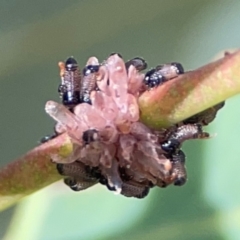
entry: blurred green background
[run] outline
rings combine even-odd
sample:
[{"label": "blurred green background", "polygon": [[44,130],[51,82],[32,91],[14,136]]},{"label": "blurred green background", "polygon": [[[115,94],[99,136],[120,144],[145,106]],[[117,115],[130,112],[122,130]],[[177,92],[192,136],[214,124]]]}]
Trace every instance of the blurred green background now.
[{"label": "blurred green background", "polygon": [[[207,0],[152,0],[148,1],[142,0],[96,0],[68,1],[64,0],[52,1],[9,0],[0,2],[0,107],[1,111],[0,126],[0,140],[1,158],[0,167],[34,147],[43,135],[51,133],[54,123],[44,112],[44,105],[47,100],[58,100],[57,89],[59,78],[57,63],[69,56],[74,55],[82,66],[89,56],[95,55],[102,61],[112,52],[120,52],[126,60],[135,56],[143,56],[148,62],[149,66],[155,66],[160,63],[175,61],[181,62],[187,71],[206,64],[218,53],[225,49],[240,47],[240,1]],[[148,197],[142,200],[124,198],[107,191],[103,186],[98,186],[80,193],[72,192],[60,182],[48,187],[25,199],[17,206],[0,213],[0,239],[9,240],[126,240],[130,239],[200,240],[205,239],[240,240],[240,176],[239,172],[240,162],[239,133],[240,97],[230,99],[213,124],[208,128],[209,132],[218,136],[205,141],[192,141],[185,144],[184,148],[187,155],[188,181],[184,187],[170,187],[166,189],[153,189]]]}]

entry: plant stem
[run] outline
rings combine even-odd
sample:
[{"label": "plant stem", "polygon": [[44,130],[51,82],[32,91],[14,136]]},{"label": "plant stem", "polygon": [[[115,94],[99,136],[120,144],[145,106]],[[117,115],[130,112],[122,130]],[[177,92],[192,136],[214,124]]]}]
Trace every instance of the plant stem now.
[{"label": "plant stem", "polygon": [[232,54],[227,54],[224,58],[206,65],[196,70],[188,72],[187,73],[176,78],[155,89],[144,92],[139,99],[139,104],[141,112],[141,121],[150,127],[156,129],[160,129],[164,127],[168,127],[221,102],[240,92],[240,50]]},{"label": "plant stem", "polygon": [[[208,64],[203,67],[185,74],[176,78],[153,90],[147,91],[140,96],[139,100],[139,104],[141,112],[141,121],[150,127],[157,129],[170,126],[231,97],[240,92],[240,51],[230,54],[215,62]],[[0,170],[0,210],[3,210],[15,203],[20,199],[62,178],[56,171],[55,164],[52,163],[50,155],[55,154],[63,156],[68,156],[72,150],[72,144],[66,133],[37,147],[29,152],[24,156],[16,160]]]},{"label": "plant stem", "polygon": [[72,149],[72,145],[67,135],[64,134],[54,139],[35,148],[22,157],[17,159],[0,170],[0,210],[5,209],[15,203],[20,199],[25,196],[30,194],[62,178],[57,172],[55,164],[51,161],[50,154],[59,154],[62,156],[66,156],[71,153]]}]

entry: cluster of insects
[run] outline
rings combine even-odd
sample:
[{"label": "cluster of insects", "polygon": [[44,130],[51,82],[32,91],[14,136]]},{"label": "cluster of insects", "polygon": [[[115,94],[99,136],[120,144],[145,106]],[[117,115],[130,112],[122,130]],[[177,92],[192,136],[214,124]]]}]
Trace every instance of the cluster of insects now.
[{"label": "cluster of insects", "polygon": [[[180,63],[174,63],[159,65],[142,74],[148,65],[144,59],[137,57],[125,62],[120,54],[110,54],[106,61],[99,63],[96,57],[91,57],[81,72],[76,60],[72,56],[64,62],[59,62],[61,82],[57,90],[62,100],[61,104],[51,101],[47,102],[45,109],[48,114],[57,121],[54,137],[66,131],[72,140],[74,147],[72,155],[65,159],[53,155],[58,172],[65,177],[63,182],[75,191],[84,190],[98,183],[105,185],[109,190],[114,191],[128,197],[144,198],[153,186],[165,187],[171,184],[181,186],[187,181],[187,174],[185,166],[185,155],[181,148],[184,141],[191,139],[201,139],[208,138],[209,134],[203,131],[202,127],[210,123],[215,117],[218,110],[223,107],[224,101],[169,128],[158,131],[149,128],[139,121],[139,110],[137,102],[138,97],[145,91],[149,91],[184,73],[184,69]],[[43,141],[50,140],[46,137]]]}]

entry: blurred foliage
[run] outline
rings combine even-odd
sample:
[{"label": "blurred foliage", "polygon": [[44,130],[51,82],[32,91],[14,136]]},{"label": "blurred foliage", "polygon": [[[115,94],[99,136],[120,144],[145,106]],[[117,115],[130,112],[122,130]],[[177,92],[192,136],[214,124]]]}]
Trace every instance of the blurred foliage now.
[{"label": "blurred foliage", "polygon": [[[0,119],[1,134],[0,139],[2,166],[34,147],[42,136],[52,132],[53,123],[44,112],[44,105],[47,100],[57,100],[57,86],[59,82],[57,62],[71,55],[75,56],[82,66],[90,55],[95,55],[102,61],[110,52],[119,52],[127,59],[136,56],[143,56],[151,66],[172,61],[179,61],[189,70],[200,66],[210,61],[214,55],[225,49],[239,48],[240,38],[239,13],[240,1],[225,1],[187,0],[154,0],[150,1],[138,0],[128,0],[50,1],[10,0],[0,2],[0,49],[1,54],[0,63],[0,106],[3,113]],[[223,110],[220,111],[216,120],[207,130],[218,135],[207,141],[193,141],[185,144],[189,181],[183,188],[171,187],[164,189],[154,189],[145,200],[128,199],[114,194],[99,186],[81,193],[73,193],[61,183],[55,184],[25,199],[17,208],[0,213],[0,239],[11,240],[62,240],[69,239],[100,240],[146,239],[150,240],[161,239],[169,240],[240,239],[240,195],[237,189],[240,183],[239,168],[240,150],[238,146],[240,129],[238,118],[240,111],[237,106],[240,101],[239,96],[229,100]]]}]

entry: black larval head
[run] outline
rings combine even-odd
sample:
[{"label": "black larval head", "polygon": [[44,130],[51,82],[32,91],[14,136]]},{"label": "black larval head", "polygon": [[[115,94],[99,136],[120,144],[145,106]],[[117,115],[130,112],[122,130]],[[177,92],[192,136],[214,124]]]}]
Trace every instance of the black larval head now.
[{"label": "black larval head", "polygon": [[71,71],[73,71],[77,69],[78,65],[78,64],[76,60],[73,56],[72,56],[68,58],[65,63],[66,67],[66,70]]}]

